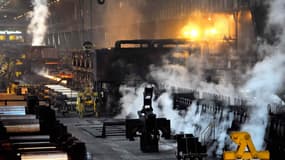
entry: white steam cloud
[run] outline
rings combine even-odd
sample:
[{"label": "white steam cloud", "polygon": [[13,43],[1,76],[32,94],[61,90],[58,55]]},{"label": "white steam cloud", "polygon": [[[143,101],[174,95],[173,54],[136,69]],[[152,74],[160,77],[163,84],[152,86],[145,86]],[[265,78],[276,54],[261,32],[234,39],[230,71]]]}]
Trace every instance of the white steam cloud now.
[{"label": "white steam cloud", "polygon": [[[284,31],[285,23],[285,18],[284,14],[279,14],[285,12],[285,0],[272,0],[270,6],[270,10],[268,20],[268,26],[266,27],[274,26],[278,28],[278,32],[277,39],[279,39],[279,42],[273,44],[275,45],[264,44],[259,47],[264,52],[266,56],[262,62],[256,64],[252,71],[249,72],[251,78],[247,82],[243,88],[243,90],[249,93],[250,97],[254,97],[254,99],[250,102],[253,106],[251,115],[249,115],[249,119],[245,125],[243,126],[242,130],[247,131],[250,133],[257,149],[262,149],[264,144],[265,129],[266,129],[268,118],[268,111],[267,104],[278,103],[278,99],[276,95],[279,89],[283,86],[285,71],[284,69],[285,65],[285,35]],[[279,98],[279,102],[281,101]]]},{"label": "white steam cloud", "polygon": [[[197,91],[219,94],[235,95],[234,88],[231,84],[218,84],[208,83],[203,80],[201,72],[201,68],[193,68],[190,66],[174,65],[169,64],[161,67],[151,67],[150,76],[157,82],[167,90],[153,101],[153,106],[154,112],[159,117],[165,117],[170,120],[172,132],[176,134],[183,133],[187,134],[190,133],[195,136],[199,137],[200,141],[205,142],[215,138],[219,140],[215,150],[221,155],[223,148],[227,133],[227,129],[230,128],[233,120],[233,115],[226,110],[224,110],[222,114],[213,114],[213,112],[205,112],[201,110],[202,107],[195,102],[193,102],[188,111],[181,111],[173,110],[173,97],[171,96],[173,89],[178,89],[199,90]],[[138,88],[123,86],[121,86],[120,91],[123,96],[120,100],[123,109],[121,113],[118,117],[121,118],[127,117],[132,118],[137,118],[137,111],[141,109],[143,104],[143,93],[145,84],[143,84]],[[192,65],[195,66],[199,66],[200,60],[193,60]],[[206,135],[207,128],[210,133],[210,135]],[[215,127],[215,130],[210,131],[211,127]],[[211,137],[209,136],[216,134],[216,137]],[[191,67],[191,73],[189,70]],[[216,132],[211,134],[210,132]]]},{"label": "white steam cloud", "polygon": [[124,118],[128,116],[130,118],[137,118],[137,114],[136,114],[139,109],[140,111],[143,105],[143,94],[144,88],[142,87],[136,88],[130,87],[123,85],[125,86],[120,86],[120,92],[121,92],[123,96],[120,100],[120,103],[123,107],[121,113],[115,118]]},{"label": "white steam cloud", "polygon": [[[226,95],[234,97],[236,94],[235,89],[231,83],[221,82],[218,84],[210,83],[206,82],[203,76],[202,77],[202,72],[203,72],[201,68],[197,69],[196,67],[195,69],[187,67],[180,65],[172,65],[168,64],[170,65],[165,65],[161,67],[152,67],[151,70],[150,75],[154,78],[156,82],[160,82],[158,83],[163,86],[167,89],[172,89],[169,87],[173,87],[177,89],[181,89],[196,90],[203,94],[203,92],[210,93],[220,95]],[[199,66],[201,61],[196,59],[197,58],[193,58],[192,65],[195,66]]]},{"label": "white steam cloud", "polygon": [[252,107],[252,111],[247,122],[243,127],[242,130],[247,131],[251,134],[254,142],[257,149],[262,149],[263,147],[264,137],[268,119],[268,107],[267,109],[268,104],[278,103],[275,93],[279,90],[282,85],[283,80],[285,71],[281,68],[285,68],[285,55],[281,54],[279,49],[277,49],[274,54],[267,57],[261,62],[257,64],[251,72],[252,78],[248,81],[244,87],[250,94],[250,98],[254,97],[252,101],[250,102]]},{"label": "white steam cloud", "polygon": [[[264,137],[268,119],[268,105],[279,101],[276,94],[284,83],[285,67],[285,17],[283,13],[285,12],[285,0],[272,0],[269,15],[268,26],[274,25],[278,27],[279,41],[273,45],[265,44],[259,46],[259,52],[266,55],[263,60],[255,65],[247,74],[248,79],[244,85],[238,89],[234,88],[230,83],[225,83],[215,84],[206,82],[203,78],[203,72],[201,69],[201,61],[195,59],[185,66],[168,64],[161,67],[151,67],[150,77],[160,84],[165,87],[167,91],[159,96],[153,103],[154,111],[159,117],[165,117],[171,120],[171,126],[174,133],[191,133],[203,140],[201,133],[214,122],[215,128],[215,138],[217,143],[213,147],[217,154],[221,155],[228,138],[227,131],[231,126],[234,119],[234,114],[225,109],[222,111],[221,115],[216,115],[212,113],[202,112],[201,106],[197,106],[195,102],[191,105],[189,111],[182,112],[173,110],[173,101],[171,95],[174,89],[169,87],[188,89],[211,93],[224,95],[232,97],[238,97],[240,93],[245,93],[251,107],[247,116],[247,120],[240,130],[249,132],[257,149],[263,149]],[[121,102],[123,109],[121,116],[131,115],[132,119],[137,111],[141,109],[143,102],[143,85],[137,89],[133,88],[131,89],[124,86],[120,89],[123,96]],[[229,104],[233,104],[233,99]]]},{"label": "white steam cloud", "polygon": [[33,10],[31,14],[30,15],[31,20],[29,25],[28,28],[28,33],[32,35],[32,46],[35,46],[44,45],[44,40],[47,29],[47,19],[49,15],[49,12],[47,4],[47,0],[33,0],[32,2],[33,6]]}]

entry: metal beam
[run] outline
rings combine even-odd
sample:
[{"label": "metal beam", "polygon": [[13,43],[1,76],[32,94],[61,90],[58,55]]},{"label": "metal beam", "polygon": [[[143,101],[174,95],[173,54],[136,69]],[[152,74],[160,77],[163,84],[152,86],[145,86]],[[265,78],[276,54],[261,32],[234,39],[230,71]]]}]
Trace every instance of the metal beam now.
[{"label": "metal beam", "polygon": [[0,13],[23,13],[29,11],[26,9],[12,8],[2,8],[4,9],[0,9]]},{"label": "metal beam", "polygon": [[6,27],[4,28],[11,27],[15,28],[22,27],[27,27],[28,23],[29,22],[21,22],[19,23],[0,23],[0,27]]}]

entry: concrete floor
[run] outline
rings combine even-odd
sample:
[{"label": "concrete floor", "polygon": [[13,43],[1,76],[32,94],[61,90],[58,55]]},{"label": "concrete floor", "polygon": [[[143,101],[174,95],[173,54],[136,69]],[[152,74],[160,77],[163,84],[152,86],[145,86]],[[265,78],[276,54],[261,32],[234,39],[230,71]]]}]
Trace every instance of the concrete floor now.
[{"label": "concrete floor", "polygon": [[[90,117],[83,118],[79,118],[75,116],[70,117],[59,117],[58,119],[62,123],[68,127],[68,132],[86,144],[88,154],[92,160],[176,160],[175,154],[176,146],[176,142],[173,140],[167,140],[161,139],[159,147],[160,152],[156,153],[144,153],[140,151],[139,144],[139,137],[134,141],[128,141],[124,135],[118,136],[108,136],[105,138],[97,138],[101,135],[102,123],[103,119],[99,119]],[[109,130],[113,130],[112,132],[122,133],[123,128],[119,126],[115,126],[107,129],[107,134]]]}]

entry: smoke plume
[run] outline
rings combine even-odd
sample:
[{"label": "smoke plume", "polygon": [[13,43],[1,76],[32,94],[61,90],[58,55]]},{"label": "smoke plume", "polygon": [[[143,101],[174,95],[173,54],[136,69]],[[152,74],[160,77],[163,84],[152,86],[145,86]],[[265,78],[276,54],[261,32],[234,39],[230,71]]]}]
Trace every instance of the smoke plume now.
[{"label": "smoke plume", "polygon": [[124,96],[120,99],[120,104],[122,105],[122,109],[121,113],[115,118],[123,118],[127,117],[132,118],[137,118],[137,114],[136,114],[139,109],[140,111],[143,105],[143,94],[144,88],[142,87],[137,88],[125,86],[124,84],[124,86],[120,86],[119,92]]},{"label": "smoke plume", "polygon": [[[230,96],[231,98],[230,104],[233,104],[233,97],[237,97],[240,93],[247,99],[250,106],[248,118],[241,130],[249,132],[252,136],[253,142],[258,150],[263,149],[264,137],[268,119],[268,105],[279,101],[276,94],[284,82],[285,74],[285,53],[285,35],[284,31],[285,21],[285,16],[281,13],[285,13],[285,1],[281,0],[272,0],[270,6],[270,11],[268,17],[268,24],[267,29],[272,31],[272,27],[279,29],[275,32],[277,41],[272,45],[265,42],[258,46],[258,51],[264,58],[245,74],[248,78],[242,87],[238,89],[234,88],[231,82],[221,82],[217,84],[206,82],[204,76],[200,61],[192,57],[188,58],[194,60],[186,65],[180,65],[166,64],[160,67],[151,66],[149,75],[157,84],[164,87],[166,91],[155,100],[153,106],[156,114],[160,117],[165,117],[171,120],[171,128],[174,133],[191,133],[203,140],[201,133],[209,126],[214,123],[217,143],[215,147],[216,154],[222,154],[226,141],[228,140],[227,131],[231,127],[234,117],[233,113],[226,109],[222,111],[221,115],[216,115],[213,113],[202,112],[201,107],[194,102],[189,108],[191,109],[184,112],[173,110],[173,101],[171,96],[173,92],[173,87],[199,91]],[[143,97],[143,85],[138,89],[133,88],[131,91],[124,89],[123,96],[121,102],[124,109],[124,115],[135,115],[137,110],[141,109]],[[200,93],[199,98],[203,98]]]},{"label": "smoke plume", "polygon": [[[253,70],[249,72],[250,78],[244,86],[242,91],[246,91],[253,99],[251,97],[252,112],[248,121],[243,127],[242,130],[247,131],[250,133],[257,149],[262,149],[264,140],[266,125],[267,127],[268,115],[268,111],[267,104],[278,103],[276,94],[281,87],[284,81],[285,76],[285,70],[283,69],[285,66],[285,47],[284,49],[285,39],[284,27],[285,25],[285,16],[282,14],[285,10],[285,1],[281,0],[272,0],[270,6],[270,10],[268,18],[268,23],[267,28],[268,30],[273,26],[278,29],[277,40],[273,45],[271,45],[264,43],[259,47],[263,54],[265,54],[265,58],[254,66]],[[281,101],[279,98],[279,102]]]},{"label": "smoke plume", "polygon": [[32,36],[32,45],[35,46],[44,45],[44,40],[47,29],[47,19],[49,15],[49,12],[47,4],[47,0],[33,0],[32,2],[33,6],[33,10],[30,15],[31,20],[29,25],[28,26],[28,34],[31,34]]},{"label": "smoke plume", "polygon": [[[200,109],[203,108],[195,102],[193,102],[188,111],[183,111],[173,110],[173,99],[172,94],[177,90],[184,89],[189,90],[197,90],[201,92],[205,92],[217,94],[225,94],[235,96],[235,89],[231,84],[227,83],[214,84],[206,82],[203,73],[203,69],[201,66],[203,60],[196,57],[191,57],[186,65],[170,64],[165,60],[165,65],[159,67],[151,66],[149,75],[150,79],[154,80],[159,87],[165,89],[165,92],[157,96],[157,98],[153,100],[153,106],[154,112],[159,117],[165,117],[170,120],[172,132],[175,134],[183,133],[187,134],[191,133],[195,136],[199,137],[200,141],[206,142],[212,140],[205,134],[208,127],[210,128],[214,126],[216,127],[215,131],[208,131],[218,133],[215,138],[219,139],[219,143],[217,147],[218,153],[222,153],[227,129],[231,127],[233,119],[232,113],[229,113],[226,109],[222,114],[213,114],[213,112],[204,112]],[[120,118],[124,117],[137,118],[137,111],[141,109],[143,104],[143,92],[145,85],[144,84],[137,88],[124,86],[121,86],[120,91],[123,96],[120,101],[123,109],[121,113],[118,117]],[[202,98],[202,95],[198,96]]]}]

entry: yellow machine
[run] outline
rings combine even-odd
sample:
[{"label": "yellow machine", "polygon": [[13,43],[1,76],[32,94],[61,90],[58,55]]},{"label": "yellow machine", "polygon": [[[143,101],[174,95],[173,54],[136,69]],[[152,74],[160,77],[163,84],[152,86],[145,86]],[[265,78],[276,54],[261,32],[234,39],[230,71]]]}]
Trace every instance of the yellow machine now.
[{"label": "yellow machine", "polygon": [[20,85],[19,83],[15,82],[11,82],[9,86],[7,88],[6,93],[9,94],[22,95],[26,95],[28,92],[28,86],[26,85]]},{"label": "yellow machine", "polygon": [[84,91],[79,93],[78,94],[76,105],[76,109],[80,116],[80,117],[84,117],[85,114],[89,114],[91,113],[96,115],[97,117],[98,115],[96,108],[96,100],[98,95],[97,92],[92,92],[91,88],[90,87],[86,87]]},{"label": "yellow machine", "polygon": [[256,150],[254,145],[249,134],[246,132],[232,132],[230,136],[234,143],[238,144],[237,151],[225,151],[223,155],[223,159],[226,160],[238,160],[236,159],[243,160],[250,160],[255,159],[264,160],[268,160],[270,159],[270,155],[269,151],[258,151]]},{"label": "yellow machine", "polygon": [[16,94],[16,90],[18,86],[18,84],[16,83],[10,83],[10,84],[7,89],[7,94]]}]

